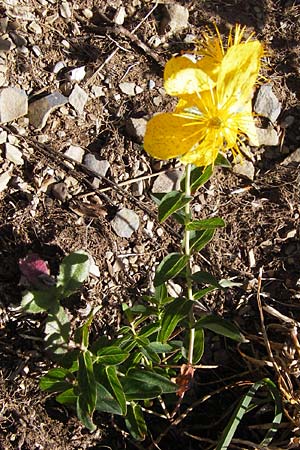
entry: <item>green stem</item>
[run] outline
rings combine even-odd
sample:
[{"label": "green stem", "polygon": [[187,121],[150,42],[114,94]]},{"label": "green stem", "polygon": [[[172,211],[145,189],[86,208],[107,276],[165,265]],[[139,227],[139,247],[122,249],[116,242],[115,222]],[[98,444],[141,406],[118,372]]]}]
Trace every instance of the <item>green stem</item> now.
[{"label": "green stem", "polygon": [[[190,240],[190,231],[185,228],[184,233],[185,254],[188,256],[188,260],[186,266],[187,293],[187,300],[193,300],[192,281],[191,274],[192,276],[191,267],[191,263]],[[193,327],[194,321],[193,311],[191,308],[190,317],[189,316],[191,326],[189,340],[188,359],[188,363],[193,364],[194,339],[195,339],[195,328]],[[187,163],[185,174],[185,196],[191,196],[191,189],[190,185],[191,181],[191,165]],[[185,205],[185,218],[187,224],[191,219],[191,215],[190,202]]]}]

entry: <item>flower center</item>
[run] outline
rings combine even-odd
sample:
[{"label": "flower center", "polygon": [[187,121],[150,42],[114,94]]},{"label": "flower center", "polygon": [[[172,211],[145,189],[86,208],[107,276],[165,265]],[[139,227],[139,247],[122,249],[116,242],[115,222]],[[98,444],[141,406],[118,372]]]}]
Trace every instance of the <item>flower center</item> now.
[{"label": "flower center", "polygon": [[216,128],[217,129],[221,128],[222,122],[222,120],[218,117],[213,117],[209,119],[208,127],[212,128]]}]

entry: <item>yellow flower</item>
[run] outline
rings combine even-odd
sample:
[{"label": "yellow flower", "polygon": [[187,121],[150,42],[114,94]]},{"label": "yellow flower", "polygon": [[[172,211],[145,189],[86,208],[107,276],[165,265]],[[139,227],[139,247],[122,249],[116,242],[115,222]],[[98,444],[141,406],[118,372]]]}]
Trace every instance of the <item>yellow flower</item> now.
[{"label": "yellow flower", "polygon": [[[167,63],[165,74],[165,86],[168,93],[181,97],[174,113],[164,113],[156,115],[148,122],[144,142],[144,148],[152,156],[159,159],[167,159],[178,157],[185,164],[192,163],[198,166],[205,166],[213,164],[219,151],[232,150],[234,154],[239,152],[238,144],[242,135],[247,136],[255,144],[257,140],[252,112],[251,101],[253,89],[259,72],[260,62],[263,52],[261,44],[256,40],[241,43],[243,32],[240,27],[236,27],[235,35],[229,35],[227,52],[225,52],[219,37],[215,41],[204,42],[202,68],[188,58],[180,57]],[[211,48],[214,42],[215,48]]]}]

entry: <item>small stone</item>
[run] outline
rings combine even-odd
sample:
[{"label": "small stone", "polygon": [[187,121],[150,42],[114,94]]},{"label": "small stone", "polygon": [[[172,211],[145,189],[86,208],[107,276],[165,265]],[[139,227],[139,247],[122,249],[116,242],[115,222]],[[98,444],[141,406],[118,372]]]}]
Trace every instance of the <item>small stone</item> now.
[{"label": "small stone", "polygon": [[170,171],[163,173],[162,173],[158,176],[154,182],[152,189],[153,194],[154,193],[165,193],[170,192],[174,190],[178,190],[180,187],[180,181],[182,177],[183,173],[183,169],[177,169],[175,170]]},{"label": "small stone", "polygon": [[151,90],[155,88],[155,81],[151,79],[148,81],[148,89]]},{"label": "small stone", "polygon": [[196,40],[196,36],[193,34],[187,34],[184,39],[184,43],[189,44],[195,44]]},{"label": "small stone", "polygon": [[11,32],[10,35],[11,38],[14,43],[17,47],[23,47],[27,45],[27,41],[26,38],[14,32]]},{"label": "small stone", "polygon": [[7,30],[8,22],[8,17],[3,17],[5,18],[0,18],[0,34],[5,34]]},{"label": "small stone", "polygon": [[254,107],[254,111],[259,115],[266,117],[273,123],[275,122],[279,115],[281,111],[281,104],[275,95],[272,90],[272,87],[269,83],[260,87],[255,103]]},{"label": "small stone", "polygon": [[163,34],[168,31],[171,33],[176,33],[182,30],[188,26],[189,12],[187,8],[183,6],[178,3],[174,3],[170,4],[164,5],[163,12],[163,18],[160,24],[160,33]]},{"label": "small stone", "polygon": [[159,106],[162,102],[162,98],[161,96],[157,96],[153,98],[153,103],[155,106]]},{"label": "small stone", "polygon": [[64,182],[60,182],[53,185],[51,190],[52,194],[54,197],[62,202],[63,202],[68,198],[69,198],[68,190],[66,185]]},{"label": "small stone", "polygon": [[31,22],[28,26],[28,30],[35,34],[42,34],[42,30],[41,26],[36,22],[35,21]]},{"label": "small stone", "polygon": [[0,133],[0,144],[2,144],[6,142],[7,140],[7,131],[3,130],[1,130]]},{"label": "small stone", "polygon": [[60,14],[63,18],[70,19],[72,15],[72,13],[70,5],[68,2],[65,1],[61,3],[60,10]]},{"label": "small stone", "polygon": [[52,70],[53,73],[56,74],[60,72],[60,70],[61,70],[65,67],[65,63],[62,61],[58,61],[54,66]]},{"label": "small stone", "polygon": [[105,93],[102,86],[98,86],[94,85],[93,87],[92,85],[91,92],[94,97],[95,98],[102,97],[100,96],[105,96]]},{"label": "small stone", "polygon": [[88,99],[88,94],[78,85],[76,85],[71,93],[69,97],[69,102],[73,107],[79,114],[82,114],[86,103]]},{"label": "small stone", "polygon": [[83,164],[96,175],[101,175],[99,176],[105,177],[110,166],[109,162],[106,160],[101,160],[97,158],[98,157],[93,154],[89,153],[85,155]]},{"label": "small stone", "polygon": [[142,143],[144,139],[144,137],[146,130],[147,124],[147,120],[143,118],[129,118],[126,122],[126,130],[128,134],[134,138],[137,142]]},{"label": "small stone", "polygon": [[12,162],[16,165],[23,165],[24,163],[24,161],[22,157],[22,152],[15,146],[9,143],[6,143],[5,146],[5,153],[6,159]]},{"label": "small stone", "polygon": [[132,184],[132,194],[137,197],[139,197],[143,195],[143,191],[144,187],[143,180],[138,180]]},{"label": "small stone", "polygon": [[133,211],[127,208],[124,208],[119,211],[111,222],[112,227],[115,232],[119,237],[130,238],[133,233],[139,228],[139,216]]},{"label": "small stone", "polygon": [[114,23],[118,25],[123,25],[126,15],[125,7],[123,6],[121,6],[117,11],[113,19]]},{"label": "small stone", "polygon": [[143,92],[145,90],[143,88],[137,85],[135,87],[135,94],[137,95]]},{"label": "small stone", "polygon": [[84,148],[83,150],[80,146],[70,145],[70,147],[66,150],[64,154],[69,157],[78,162],[81,163],[84,155]]},{"label": "small stone", "polygon": [[121,82],[120,84],[119,82],[119,87],[122,92],[127,95],[131,96],[135,96],[136,94],[136,84],[133,82]]},{"label": "small stone", "polygon": [[40,57],[42,54],[40,47],[36,45],[33,45],[32,48],[32,50],[36,57]]},{"label": "small stone", "polygon": [[[279,145],[279,137],[275,129],[270,127],[266,129],[256,127],[256,133],[258,141],[258,146],[275,146]],[[255,146],[250,140],[250,146]]]},{"label": "small stone", "polygon": [[28,101],[26,93],[23,90],[16,87],[7,87],[0,90],[0,123],[5,123],[10,122],[19,118],[27,114],[28,110]]},{"label": "small stone", "polygon": [[298,167],[300,164],[300,148],[298,148],[288,156],[285,158],[281,164],[284,166],[291,166]]},{"label": "small stone", "polygon": [[70,43],[65,39],[64,38],[61,42],[61,43],[66,49],[70,49]]},{"label": "small stone", "polygon": [[0,192],[3,192],[6,188],[11,178],[11,173],[7,171],[7,172],[2,173],[0,176]]},{"label": "small stone", "polygon": [[7,52],[11,50],[12,46],[12,42],[8,39],[4,39],[0,38],[0,51],[3,52]]},{"label": "small stone", "polygon": [[82,66],[75,68],[66,73],[66,78],[71,81],[79,82],[83,80],[86,74],[86,71],[85,66]]},{"label": "small stone", "polygon": [[255,173],[255,169],[253,163],[250,161],[245,159],[238,163],[233,166],[233,172],[238,175],[244,178],[246,178],[252,181],[253,181]]},{"label": "small stone", "polygon": [[51,113],[56,109],[68,102],[68,98],[64,96],[58,92],[53,93],[32,102],[29,106],[28,110],[29,114],[29,120],[30,124],[38,130],[41,130],[46,124],[48,118]]},{"label": "small stone", "polygon": [[83,8],[83,12],[82,10],[84,16],[88,19],[91,19],[93,17],[93,13],[90,9],[86,8],[84,10]]}]

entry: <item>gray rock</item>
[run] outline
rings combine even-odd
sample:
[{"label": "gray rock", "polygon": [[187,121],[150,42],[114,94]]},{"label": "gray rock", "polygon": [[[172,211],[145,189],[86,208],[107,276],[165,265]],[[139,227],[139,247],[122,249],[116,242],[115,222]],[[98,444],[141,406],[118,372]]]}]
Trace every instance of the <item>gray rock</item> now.
[{"label": "gray rock", "polygon": [[281,104],[275,95],[272,90],[272,87],[269,83],[260,87],[255,103],[254,107],[254,111],[258,114],[264,117],[267,117],[270,121],[274,123],[278,117],[281,111]]},{"label": "gray rock", "polygon": [[86,103],[88,99],[88,95],[80,86],[76,84],[69,97],[69,102],[73,107],[79,114],[82,114]]},{"label": "gray rock", "polygon": [[70,147],[63,153],[67,156],[80,163],[81,163],[84,155],[84,148],[83,150],[80,146],[70,145]]},{"label": "gray rock", "polygon": [[163,34],[166,32],[175,33],[180,31],[187,27],[188,27],[189,12],[187,8],[183,6],[178,3],[174,3],[170,4],[164,5],[163,13],[163,17],[160,24],[160,33]]},{"label": "gray rock", "polygon": [[136,94],[136,83],[132,82],[121,82],[120,84],[119,82],[119,87],[122,92],[127,95],[131,96],[135,96]]},{"label": "gray rock", "polygon": [[19,118],[27,114],[28,110],[28,101],[26,93],[23,90],[16,87],[7,87],[1,89],[0,94],[0,123],[5,123],[10,122]]},{"label": "gray rock", "polygon": [[10,36],[12,40],[16,46],[17,47],[22,47],[27,45],[27,41],[26,38],[19,34],[11,31]]},{"label": "gray rock", "polygon": [[3,17],[5,18],[0,18],[0,34],[5,34],[7,30],[8,22],[8,17]]},{"label": "gray rock", "polygon": [[119,7],[113,19],[114,23],[116,23],[118,25],[123,25],[126,15],[126,11],[124,6],[120,6],[122,7]]},{"label": "gray rock", "polygon": [[114,231],[119,237],[130,238],[133,233],[138,229],[140,224],[139,217],[135,212],[126,208],[124,208],[119,211],[111,222],[111,225]]},{"label": "gray rock", "polygon": [[139,197],[143,195],[143,191],[144,187],[143,180],[138,180],[132,184],[132,194],[137,197]]},{"label": "gray rock", "polygon": [[143,118],[129,118],[126,122],[126,130],[128,134],[134,138],[137,142],[142,143],[144,139],[145,131],[146,133],[147,120]]},{"label": "gray rock", "polygon": [[66,185],[64,182],[60,182],[53,185],[51,191],[53,196],[57,199],[63,202],[69,198],[70,196]]},{"label": "gray rock", "polygon": [[255,173],[255,169],[253,163],[250,161],[245,159],[240,162],[234,165],[233,168],[233,172],[238,175],[244,178],[246,178],[252,181],[253,181]]},{"label": "gray rock", "polygon": [[59,93],[60,92],[55,92],[44,97],[34,101],[30,104],[28,109],[29,115],[29,120],[30,124],[36,128],[37,130],[41,130],[46,124],[47,120],[49,116],[54,110],[68,102],[68,98]]},{"label": "gray rock", "polygon": [[0,192],[4,191],[6,188],[11,178],[11,173],[7,171],[7,172],[2,173],[0,176]]},{"label": "gray rock", "polygon": [[[279,137],[275,129],[270,127],[266,129],[258,128],[256,126],[256,132],[258,140],[258,146],[263,146],[261,145],[270,146],[275,146],[279,145]],[[250,146],[256,146],[254,144],[250,142]]]},{"label": "gray rock", "polygon": [[86,74],[86,70],[85,66],[79,66],[81,67],[77,67],[67,72],[65,75],[68,80],[71,81],[79,82],[83,80]]},{"label": "gray rock", "polygon": [[65,1],[61,3],[60,10],[60,15],[64,18],[68,19],[71,18],[72,14],[71,7],[70,9],[70,4],[67,2]]},{"label": "gray rock", "polygon": [[9,143],[6,143],[5,146],[5,153],[6,159],[12,162],[16,165],[23,165],[24,163],[24,161],[22,157],[23,156],[21,151],[15,146]]},{"label": "gray rock", "polygon": [[0,51],[5,52],[7,52],[11,50],[12,46],[12,42],[8,39],[6,39],[0,38]]},{"label": "gray rock", "polygon": [[183,173],[183,169],[178,169],[176,170],[170,171],[163,173],[158,176],[154,182],[152,189],[153,194],[154,193],[165,193],[170,192],[173,190],[178,190],[180,187],[180,181],[182,177]]},{"label": "gray rock", "polygon": [[28,30],[35,34],[42,34],[42,29],[40,25],[35,21],[31,22],[28,26]]},{"label": "gray rock", "polygon": [[292,153],[284,159],[284,160],[281,164],[284,166],[299,166],[300,164],[300,148],[298,148]]},{"label": "gray rock", "polygon": [[94,154],[89,153],[85,155],[83,164],[96,175],[99,175],[105,177],[107,172],[110,167],[109,161],[105,160],[101,160],[97,158]]}]

